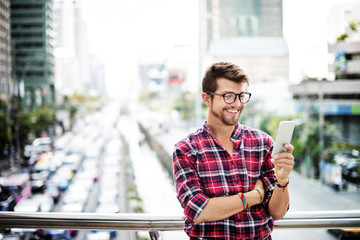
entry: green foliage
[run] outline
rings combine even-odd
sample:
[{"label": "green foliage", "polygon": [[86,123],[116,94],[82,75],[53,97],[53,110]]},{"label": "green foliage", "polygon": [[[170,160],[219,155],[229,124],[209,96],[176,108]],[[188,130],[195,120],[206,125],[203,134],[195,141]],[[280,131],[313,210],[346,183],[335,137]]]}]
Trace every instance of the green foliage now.
[{"label": "green foliage", "polygon": [[335,153],[337,148],[334,147],[338,138],[339,138],[339,133],[334,125],[325,122],[323,128],[323,153],[321,151],[320,126],[318,118],[310,118],[304,125],[302,129],[297,133],[299,134],[296,140],[296,145],[294,153],[294,156],[300,158],[304,159],[308,156],[311,160],[311,164],[315,170],[317,176],[319,172],[319,164],[323,154],[325,161],[332,161],[332,157]]},{"label": "green foliage", "polygon": [[181,94],[177,94],[179,95],[174,99],[173,108],[179,112],[182,119],[185,120],[189,120],[194,118],[195,116],[195,96],[189,92],[181,92]]},{"label": "green foliage", "polygon": [[0,99],[0,111],[3,112],[7,112],[7,105],[6,101],[5,101],[2,99]]},{"label": "green foliage", "polygon": [[360,26],[360,21],[356,22],[355,21],[351,21],[348,26],[348,30],[340,35],[341,36],[337,37],[337,41],[340,42],[338,41],[343,41],[349,37],[351,35],[357,32],[358,32],[358,30]]},{"label": "green foliage", "polygon": [[72,105],[71,107],[70,105],[69,114],[70,112],[69,116],[70,114],[70,119],[72,119],[72,121],[75,117],[78,110],[78,107]]},{"label": "green foliage", "polygon": [[33,129],[35,124],[35,118],[34,118],[32,113],[23,112],[18,114],[16,119],[17,123],[18,132],[19,136],[19,141],[21,149],[26,145],[28,138],[29,135]]},{"label": "green foliage", "polygon": [[[321,150],[320,133],[320,129],[318,116],[314,116],[314,117],[307,120],[304,124],[298,125],[295,127],[292,139],[292,145],[294,146],[294,150],[293,154],[295,158],[299,160],[303,160],[308,157],[311,159],[311,165],[315,168],[315,172],[319,172],[319,163],[321,159],[322,155]],[[339,138],[339,133],[334,125],[325,122],[323,129],[324,135],[324,156],[326,161],[332,161],[332,156],[334,156],[338,148],[336,145]],[[287,120],[291,120],[297,118],[293,116],[280,116],[275,114],[269,113],[262,113],[260,123],[260,129],[266,132],[270,135],[275,139],[278,126],[280,121]]]},{"label": "green foliage", "polygon": [[343,41],[347,38],[349,37],[348,33],[344,33],[342,34],[338,37],[336,41]]},{"label": "green foliage", "polygon": [[2,154],[5,148],[11,141],[11,133],[7,116],[8,115],[4,113],[0,113],[0,155]]},{"label": "green foliage", "polygon": [[43,107],[36,108],[36,109],[32,111],[32,115],[35,121],[34,129],[37,136],[40,136],[43,131],[47,131],[50,126],[54,126],[56,122],[56,118],[55,113],[50,107],[46,106],[41,106]]}]

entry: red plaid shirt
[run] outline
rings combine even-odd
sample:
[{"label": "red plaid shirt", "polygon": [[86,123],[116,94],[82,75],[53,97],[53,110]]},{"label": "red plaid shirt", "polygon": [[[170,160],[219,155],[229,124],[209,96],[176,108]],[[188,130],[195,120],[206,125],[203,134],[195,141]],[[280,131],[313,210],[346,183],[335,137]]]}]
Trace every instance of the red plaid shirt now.
[{"label": "red plaid shirt", "polygon": [[[222,239],[271,239],[270,234],[274,226],[274,222],[268,211],[267,206],[275,185],[274,181],[273,166],[271,162],[271,153],[273,146],[273,139],[266,133],[237,124],[231,138],[234,144],[233,156],[230,155],[214,136],[210,128],[206,124],[195,133],[190,135],[176,144],[173,156],[174,175],[177,192],[177,197],[183,207],[186,218],[185,225],[185,230],[191,239],[211,239],[215,238]],[[234,195],[240,192],[245,193],[252,190],[258,178],[262,179],[266,193],[262,204],[256,205],[223,220],[212,222],[207,222],[195,225],[193,220],[198,217],[210,198]]]}]

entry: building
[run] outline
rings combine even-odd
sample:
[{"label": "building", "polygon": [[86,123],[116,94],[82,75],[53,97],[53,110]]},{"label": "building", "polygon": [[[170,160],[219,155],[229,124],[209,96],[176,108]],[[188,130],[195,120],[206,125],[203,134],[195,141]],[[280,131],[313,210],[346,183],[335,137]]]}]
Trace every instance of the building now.
[{"label": "building", "polygon": [[76,92],[80,93],[87,94],[91,88],[90,67],[90,56],[88,51],[87,30],[87,26],[83,19],[82,14],[80,1],[66,0],[54,0],[55,34],[55,83],[57,94],[57,100],[60,104],[64,95],[70,96]]},{"label": "building", "polygon": [[289,65],[288,48],[283,36],[282,0],[210,0],[206,2],[205,31],[201,35],[204,39],[200,41],[206,45],[203,55],[207,61],[215,62],[218,61],[230,61],[235,63],[244,68],[250,77],[251,81],[257,83],[269,80],[280,79],[289,80]]},{"label": "building", "polygon": [[[330,81],[308,81],[289,87],[297,101],[297,110],[307,110],[308,114],[318,113],[328,122],[335,125],[341,134],[342,138],[337,140],[352,145],[360,146],[360,59],[360,35],[356,31],[352,34],[347,28],[351,21],[359,22],[360,4],[355,1],[338,1],[331,9],[329,17],[329,34],[332,38],[328,46],[328,50],[329,54],[333,60],[329,66],[329,71],[334,73],[334,80]],[[342,41],[335,42],[336,38],[345,32],[348,32],[349,37]],[[314,108],[315,112],[309,111]],[[336,28],[338,32],[334,32]]]},{"label": "building", "polygon": [[10,43],[10,17],[9,0],[0,0],[0,60],[0,99],[6,103],[6,105],[10,107],[10,100],[13,93],[14,87],[12,83],[11,78]]},{"label": "building", "polygon": [[35,0],[31,1],[23,0],[10,0],[11,29],[12,49],[14,79],[18,84],[20,96],[23,100],[24,109],[30,110],[47,103],[54,103],[55,99],[54,78],[53,33],[52,4],[52,0]]},{"label": "building", "polygon": [[104,64],[102,60],[99,56],[95,55],[91,55],[90,58],[90,85],[90,89],[89,91],[90,95],[104,96],[106,95],[105,76],[105,68]]}]

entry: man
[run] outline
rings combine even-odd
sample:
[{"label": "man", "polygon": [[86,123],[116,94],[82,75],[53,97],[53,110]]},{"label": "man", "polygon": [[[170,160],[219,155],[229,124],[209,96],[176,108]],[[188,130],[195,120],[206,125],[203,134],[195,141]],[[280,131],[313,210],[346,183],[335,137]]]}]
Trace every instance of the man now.
[{"label": "man", "polygon": [[208,109],[208,118],[203,127],[176,144],[173,156],[174,176],[177,192],[177,197],[183,207],[186,218],[185,225],[185,231],[191,239],[270,239],[274,224],[274,219],[281,219],[287,211],[289,206],[288,179],[294,164],[293,146],[289,144],[284,145],[288,152],[279,153],[272,158],[273,139],[267,134],[261,131],[240,125],[238,121],[246,103],[250,100],[251,94],[246,90],[249,84],[248,79],[243,70],[231,63],[220,62],[212,65],[206,71],[202,84],[203,91],[202,98]]}]

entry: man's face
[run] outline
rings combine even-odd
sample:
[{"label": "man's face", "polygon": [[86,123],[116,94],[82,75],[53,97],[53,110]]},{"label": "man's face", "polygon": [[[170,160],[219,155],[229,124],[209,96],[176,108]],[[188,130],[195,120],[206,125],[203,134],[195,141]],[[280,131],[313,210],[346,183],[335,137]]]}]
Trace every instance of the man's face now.
[{"label": "man's face", "polygon": [[[239,120],[241,114],[246,104],[240,102],[238,96],[235,101],[231,104],[225,103],[223,97],[214,95],[209,107],[210,109],[210,118],[214,118],[215,121],[219,121],[224,124],[228,126],[233,126],[237,124]],[[219,78],[217,81],[217,89],[214,93],[223,94],[231,92],[238,94],[246,91],[247,83],[239,83],[223,78]]]}]

